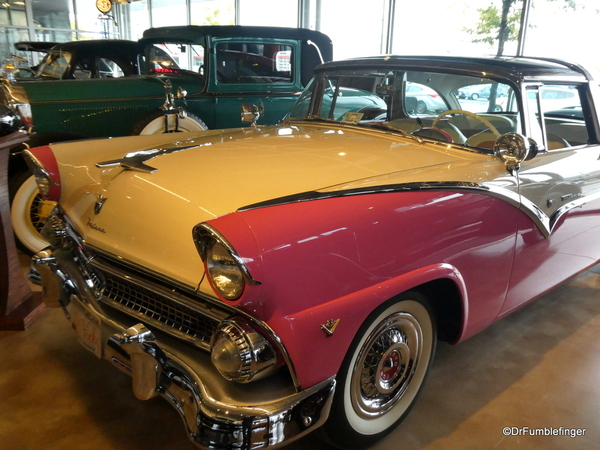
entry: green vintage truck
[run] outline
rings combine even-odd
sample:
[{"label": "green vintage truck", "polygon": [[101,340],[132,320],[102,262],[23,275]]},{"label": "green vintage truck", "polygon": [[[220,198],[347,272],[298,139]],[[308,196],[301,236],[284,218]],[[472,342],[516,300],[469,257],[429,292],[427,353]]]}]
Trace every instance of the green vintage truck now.
[{"label": "green vintage truck", "polygon": [[[106,55],[95,64],[111,67],[111,71],[95,76],[81,60],[86,51],[77,52],[58,47],[52,50],[40,67],[37,77],[30,80],[4,80],[0,85],[0,101],[18,113],[31,134],[30,147],[64,140],[228,128],[247,126],[240,113],[242,104],[255,106],[248,112],[259,124],[275,124],[284,117],[312,76],[313,70],[320,62],[332,60],[332,44],[329,37],[319,32],[305,29],[245,26],[176,26],[149,29],[145,31],[136,54],[132,56],[138,67],[119,67],[121,62]],[[9,163],[10,188],[12,201],[11,213],[16,236],[22,245],[31,251],[36,251],[45,246],[38,233],[52,205],[46,205],[37,195],[36,187],[17,149]],[[57,79],[61,73],[69,73],[72,79]]]}]

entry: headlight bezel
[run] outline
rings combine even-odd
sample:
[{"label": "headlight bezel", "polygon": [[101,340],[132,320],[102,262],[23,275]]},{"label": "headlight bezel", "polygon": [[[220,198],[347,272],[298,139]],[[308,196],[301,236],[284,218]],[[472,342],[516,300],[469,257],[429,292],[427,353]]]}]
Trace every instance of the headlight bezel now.
[{"label": "headlight bezel", "polygon": [[28,166],[32,172],[41,195],[45,200],[58,201],[60,197],[61,189],[60,175],[58,169],[58,165],[53,153],[49,146],[43,146],[24,150],[23,155]]},{"label": "headlight bezel", "polygon": [[[260,285],[261,283],[252,277],[244,261],[225,237],[224,237],[214,228],[206,223],[200,223],[194,227],[193,234],[194,241],[197,249],[203,262],[206,276],[214,292],[220,299],[228,301],[236,301],[240,299],[244,292],[247,285]],[[239,286],[236,287],[233,294],[228,294],[224,288],[222,283],[216,280],[214,274],[213,265],[215,258],[211,259],[215,246],[219,246],[230,259],[229,269],[234,269],[239,271]]]}]

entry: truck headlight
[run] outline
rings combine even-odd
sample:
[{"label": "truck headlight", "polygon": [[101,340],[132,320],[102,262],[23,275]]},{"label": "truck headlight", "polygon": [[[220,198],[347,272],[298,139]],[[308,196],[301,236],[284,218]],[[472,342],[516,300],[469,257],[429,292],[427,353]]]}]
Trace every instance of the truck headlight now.
[{"label": "truck headlight", "polygon": [[277,354],[269,342],[258,332],[247,323],[239,321],[232,320],[224,322],[213,334],[211,342],[211,359],[214,365],[224,378],[228,380],[244,383],[257,379],[271,372],[271,369],[278,367],[278,361]]}]

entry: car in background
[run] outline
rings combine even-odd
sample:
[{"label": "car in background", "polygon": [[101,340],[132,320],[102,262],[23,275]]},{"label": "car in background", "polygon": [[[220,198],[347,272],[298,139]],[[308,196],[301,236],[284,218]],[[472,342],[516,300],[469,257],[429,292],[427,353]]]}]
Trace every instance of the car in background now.
[{"label": "car in background", "polygon": [[[482,99],[487,99],[490,97],[492,90],[492,84],[488,83],[486,84],[482,84],[467,86],[465,86],[456,91],[456,97],[460,99],[469,99],[473,100]],[[508,93],[506,88],[496,85],[496,97],[506,97]]]},{"label": "car in background", "polygon": [[[27,154],[44,197],[58,203],[42,232],[50,245],[32,259],[41,276],[45,305],[62,309],[83,347],[132,377],[133,392],[140,401],[162,396],[182,416],[190,439],[204,449],[277,448],[319,428],[328,441],[343,449],[366,448],[389,433],[408,416],[430,371],[438,339],[458,344],[600,261],[600,135],[600,90],[584,67],[554,59],[379,56],[324,63],[280,125],[71,142],[30,149]],[[547,115],[538,106],[544,91],[559,86],[574,90],[583,117]],[[503,111],[495,111],[493,101],[459,101],[454,94],[461,87],[475,84],[483,78],[511,91]],[[442,96],[449,110],[417,115],[408,88],[413,83],[430,87]]]},{"label": "car in background", "polygon": [[408,98],[414,99],[415,105],[415,114],[423,114],[429,112],[441,112],[448,109],[446,104],[441,96],[434,90],[423,85],[415,83],[408,83],[406,90]]},{"label": "car in background", "polygon": [[[552,86],[554,87],[544,89],[541,95],[541,108],[547,112],[553,110],[567,109],[573,111],[579,109],[579,93],[573,88],[558,86]],[[528,94],[530,99],[536,98],[532,94]]]},{"label": "car in background", "polygon": [[[317,31],[287,28],[243,26],[176,26],[147,29],[138,43],[99,41],[92,47],[83,42],[56,45],[39,69],[39,77],[49,81],[34,81],[4,82],[0,87],[0,100],[19,113],[31,133],[29,147],[60,141],[87,138],[204,130],[248,126],[242,121],[240,109],[243,102],[255,105],[248,113],[254,115],[259,124],[275,124],[284,117],[312,76],[313,69],[323,61],[332,59],[332,44],[330,38]],[[46,245],[38,233],[51,206],[37,197],[37,188],[23,160],[16,151],[10,162],[9,173],[11,182],[12,214],[13,227],[20,245],[33,253]],[[99,46],[110,48],[113,44],[115,53],[108,55],[99,51]],[[117,48],[125,54],[117,58]]]}]

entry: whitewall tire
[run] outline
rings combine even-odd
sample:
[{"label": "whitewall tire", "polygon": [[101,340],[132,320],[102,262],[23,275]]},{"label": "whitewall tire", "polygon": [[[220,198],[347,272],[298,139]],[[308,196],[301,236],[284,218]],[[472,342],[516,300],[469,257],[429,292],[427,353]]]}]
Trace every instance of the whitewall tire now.
[{"label": "whitewall tire", "polygon": [[328,441],[340,448],[355,449],[371,445],[393,430],[408,414],[423,384],[434,356],[437,336],[434,318],[430,311],[426,298],[417,292],[412,292],[387,303],[373,313],[360,330],[349,351],[338,375],[336,391],[331,415],[323,430]]},{"label": "whitewall tire", "polygon": [[47,220],[56,203],[42,199],[35,181],[34,177],[30,176],[19,186],[12,200],[11,207],[11,219],[14,233],[18,241],[22,247],[30,252],[35,253],[48,246],[48,242],[44,240],[40,234],[41,229]]},{"label": "whitewall tire", "polygon": [[204,131],[208,129],[205,123],[200,118],[188,112],[185,117],[179,117],[177,127],[176,126],[176,115],[168,115],[168,131],[165,130],[165,117],[162,110],[155,110],[138,121],[135,125],[132,131],[132,135],[139,135],[162,134],[166,132],[191,132]]}]

